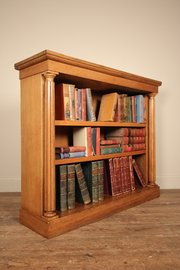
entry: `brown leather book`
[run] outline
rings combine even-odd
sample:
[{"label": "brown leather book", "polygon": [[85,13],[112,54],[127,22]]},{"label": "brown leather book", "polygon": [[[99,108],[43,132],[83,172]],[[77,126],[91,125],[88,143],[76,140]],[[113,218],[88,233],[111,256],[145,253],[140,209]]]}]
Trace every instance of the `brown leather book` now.
[{"label": "brown leather book", "polygon": [[56,119],[59,120],[73,120],[75,119],[74,102],[74,85],[68,84],[58,84],[57,86],[56,84],[55,93],[56,97],[55,101],[55,105]]},{"label": "brown leather book", "polygon": [[111,93],[109,94],[103,95],[101,99],[100,108],[98,117],[98,121],[114,121],[115,113],[117,104],[118,94],[116,93]]}]

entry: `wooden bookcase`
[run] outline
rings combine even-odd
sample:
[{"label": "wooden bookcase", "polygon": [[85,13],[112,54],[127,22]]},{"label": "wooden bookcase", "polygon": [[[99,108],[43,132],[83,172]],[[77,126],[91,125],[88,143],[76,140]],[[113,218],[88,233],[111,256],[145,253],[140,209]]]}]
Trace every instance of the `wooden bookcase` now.
[{"label": "wooden bookcase", "polygon": [[[22,183],[21,198],[20,222],[40,234],[48,238],[53,237],[71,230],[83,225],[99,220],[116,212],[142,203],[148,200],[158,197],[161,193],[156,182],[155,128],[155,97],[161,82],[117,70],[67,56],[47,50],[46,50],[15,64],[15,69],[20,71],[21,93],[21,170]],[[62,214],[56,211],[55,178],[55,166],[58,165],[89,161],[101,160],[120,156],[133,155],[138,163],[148,184],[146,187],[132,192],[114,197],[109,196],[99,203],[79,206]],[[146,123],[95,122],[87,121],[66,121],[55,119],[55,85],[57,81],[65,83],[72,83],[82,88],[87,87],[100,94],[110,92],[114,90],[129,94],[142,94],[148,96],[147,112],[148,116]],[[63,159],[55,160],[55,148],[62,136],[67,136],[66,131],[73,127],[83,127],[87,126],[104,128],[113,127],[144,127],[146,130],[146,150],[104,155],[98,155],[79,158]]]}]

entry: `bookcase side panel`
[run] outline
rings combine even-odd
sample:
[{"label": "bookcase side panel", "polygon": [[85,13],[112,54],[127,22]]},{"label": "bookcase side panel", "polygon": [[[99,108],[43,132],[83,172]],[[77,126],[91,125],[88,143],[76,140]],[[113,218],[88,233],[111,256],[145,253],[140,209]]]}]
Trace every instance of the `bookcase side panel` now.
[{"label": "bookcase side panel", "polygon": [[42,215],[43,207],[43,141],[43,85],[44,83],[41,75],[38,74],[21,80],[21,178],[21,204],[22,208],[26,210],[35,215]]}]

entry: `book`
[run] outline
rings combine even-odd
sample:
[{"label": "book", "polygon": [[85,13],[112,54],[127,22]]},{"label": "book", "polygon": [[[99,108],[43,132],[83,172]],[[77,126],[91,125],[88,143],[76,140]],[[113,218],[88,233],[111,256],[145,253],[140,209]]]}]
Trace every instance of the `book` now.
[{"label": "book", "polygon": [[100,153],[100,128],[98,127],[93,127],[91,128],[92,142],[91,140],[93,153],[95,155],[99,155]]},{"label": "book", "polygon": [[94,110],[92,98],[92,93],[90,88],[87,88],[85,89],[86,93],[86,103],[87,119],[89,121],[96,121],[95,111]]},{"label": "book", "polygon": [[108,138],[111,137],[115,137],[119,136],[119,137],[123,136],[125,137],[129,135],[129,129],[127,128],[111,128],[113,129],[109,129],[106,133],[106,137]]},{"label": "book", "polygon": [[67,205],[69,210],[75,208],[75,168],[74,164],[70,164],[68,165],[67,166]]},{"label": "book", "polygon": [[76,178],[75,187],[76,192],[75,195],[76,201],[81,203],[88,204],[91,202],[90,196],[89,193],[85,179],[85,177],[80,163],[76,164],[75,165]]},{"label": "book", "polygon": [[56,98],[55,99],[55,103],[56,119],[61,120],[73,120],[75,119],[74,106],[74,90],[75,86],[71,84],[66,84],[62,83],[64,84],[57,84],[55,88],[55,94]]},{"label": "book", "polygon": [[139,137],[137,136],[141,137],[146,136],[146,129],[144,128],[129,128],[129,136],[133,136],[132,137],[136,136]]},{"label": "book", "polygon": [[93,154],[92,142],[92,138],[91,127],[77,127],[73,128],[73,145],[76,146],[85,146],[86,148],[86,156],[92,156]]},{"label": "book", "polygon": [[86,152],[84,151],[80,151],[82,152],[70,152],[69,154],[69,158],[82,157],[86,156]]},{"label": "book", "polygon": [[90,195],[91,201],[94,203],[98,202],[99,198],[99,192],[98,175],[98,163],[95,161],[91,161],[93,162],[82,163],[82,167],[86,181],[88,190]]},{"label": "book", "polygon": [[86,89],[81,89],[81,119],[82,121],[86,121]]},{"label": "book", "polygon": [[99,160],[98,162],[97,160],[98,172],[98,195],[99,201],[102,201],[104,198],[104,162],[103,160]]},{"label": "book", "polygon": [[100,146],[100,150],[102,155],[105,154],[109,154],[118,153],[122,152],[122,147],[121,149],[120,145],[102,145],[104,146]]},{"label": "book", "polygon": [[116,107],[117,105],[117,101],[118,95],[115,91],[114,93],[106,94],[102,96],[100,106],[98,117],[98,121],[114,121]]},{"label": "book", "polygon": [[61,166],[56,166],[56,209],[62,212],[67,210],[67,166],[65,165],[59,165]]},{"label": "book", "polygon": [[130,180],[131,189],[133,192],[136,188],[135,187],[135,182],[133,168],[133,161],[132,156],[129,156],[129,166]]},{"label": "book", "polygon": [[124,98],[128,95],[126,94],[118,94],[117,104],[116,108],[114,121],[120,122],[124,122],[125,121],[124,112]]},{"label": "book", "polygon": [[135,96],[136,102],[135,100],[136,108],[136,122],[143,123],[144,121],[144,106],[143,102],[144,103],[143,99],[143,95],[137,95]]},{"label": "book", "polygon": [[109,159],[105,160],[102,162],[104,163],[103,166],[104,164],[103,168],[104,182],[104,195],[112,195],[112,191],[110,177],[110,172]]},{"label": "book", "polygon": [[135,172],[142,187],[145,187],[147,185],[145,180],[139,167],[135,159],[132,160],[133,167]]},{"label": "book", "polygon": [[[106,140],[102,140],[101,145],[110,144],[120,144],[120,145],[124,144],[128,144],[129,142],[129,137],[127,136],[111,136],[107,135],[106,138]],[[109,143],[112,142],[114,143]]]}]

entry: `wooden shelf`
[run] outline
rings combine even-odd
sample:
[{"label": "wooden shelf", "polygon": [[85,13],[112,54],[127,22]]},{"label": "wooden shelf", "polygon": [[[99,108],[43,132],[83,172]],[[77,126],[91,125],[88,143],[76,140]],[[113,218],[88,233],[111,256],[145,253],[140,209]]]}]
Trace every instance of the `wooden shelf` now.
[{"label": "wooden shelf", "polygon": [[55,160],[55,165],[59,165],[68,164],[84,162],[93,161],[108,159],[117,157],[128,156],[141,155],[146,153],[146,150],[138,150],[140,151],[126,152],[113,154],[99,155],[84,157],[78,158],[74,158],[58,159]]},{"label": "wooden shelf", "polygon": [[146,123],[136,123],[126,122],[127,123],[120,122],[122,123],[116,122],[101,122],[81,121],[69,121],[59,120],[55,120],[55,126],[75,126],[82,127],[86,126],[97,127],[146,127]]}]

